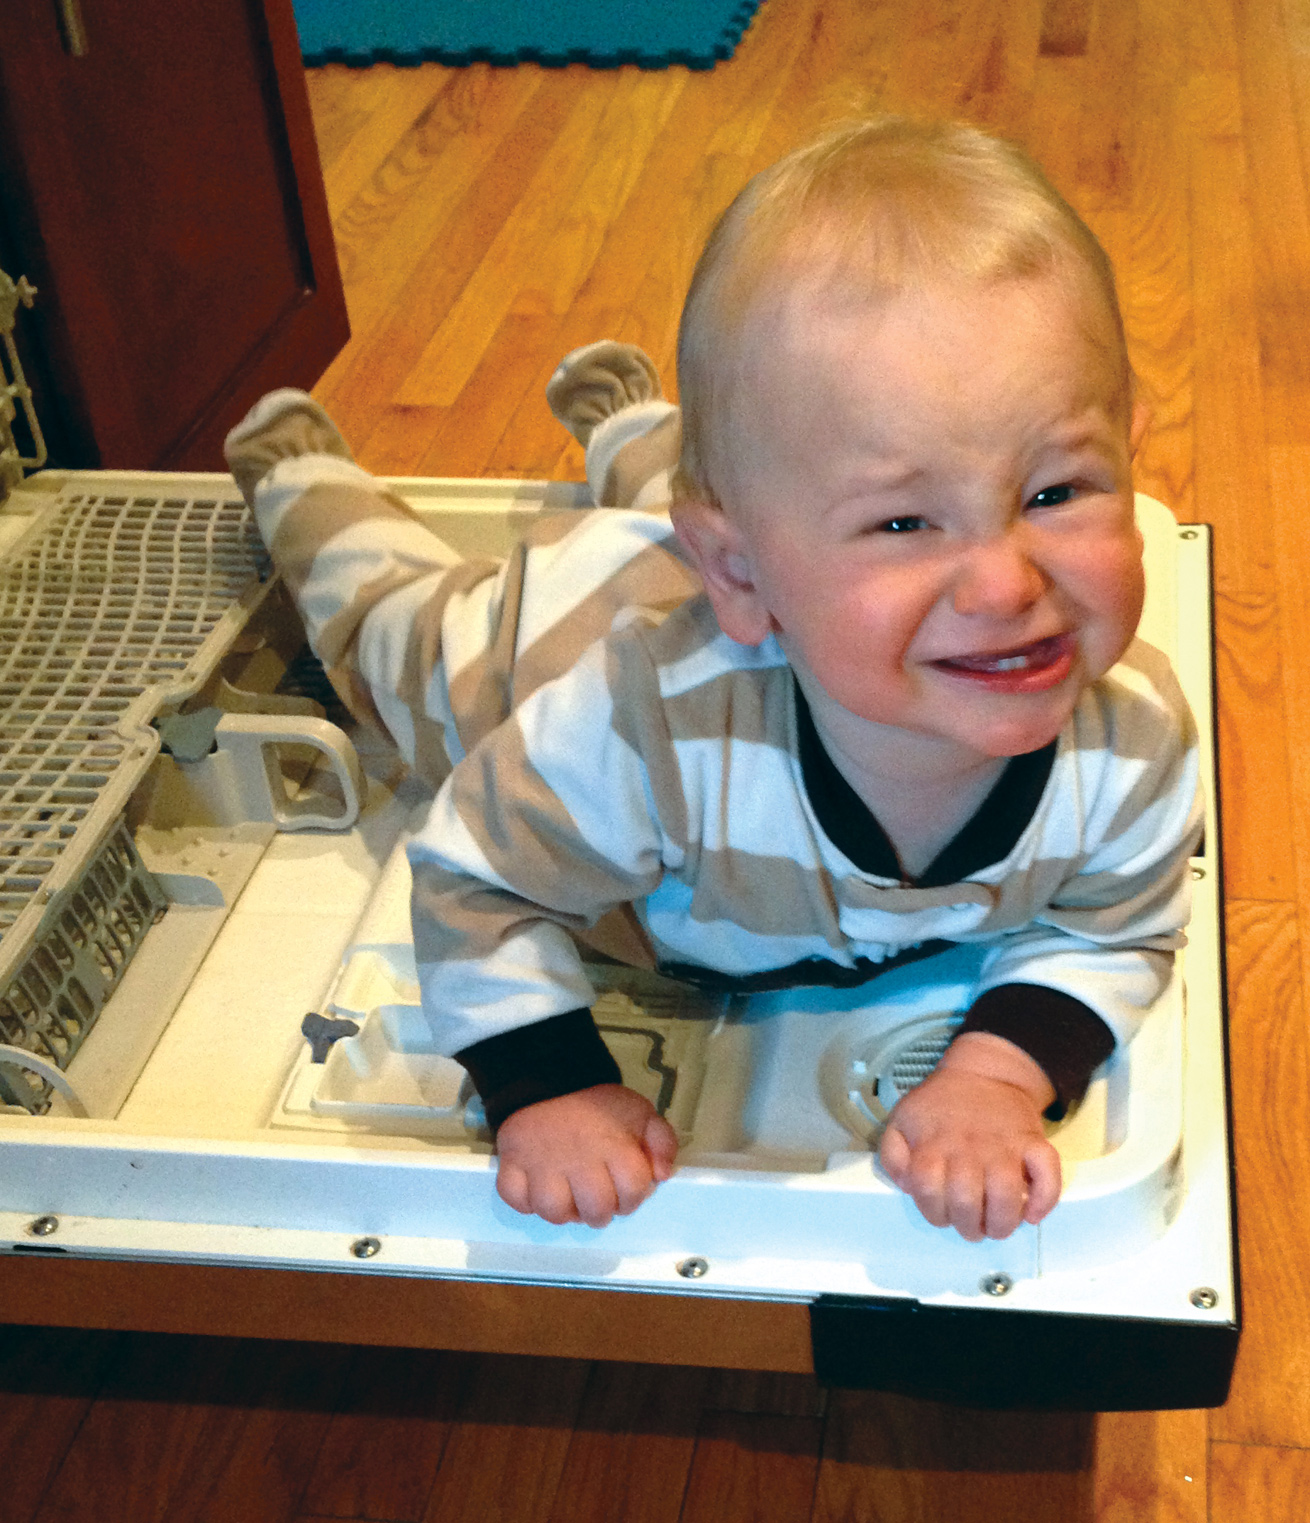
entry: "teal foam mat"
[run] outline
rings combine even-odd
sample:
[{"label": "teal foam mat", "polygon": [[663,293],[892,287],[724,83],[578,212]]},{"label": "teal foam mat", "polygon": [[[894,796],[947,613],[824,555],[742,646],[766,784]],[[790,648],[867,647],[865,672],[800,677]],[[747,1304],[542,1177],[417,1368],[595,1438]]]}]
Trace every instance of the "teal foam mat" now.
[{"label": "teal foam mat", "polygon": [[732,55],[760,0],[570,0],[564,5],[542,0],[294,0],[304,62],[310,66],[336,61],[359,67],[382,61],[410,66],[426,60],[459,66],[481,61],[505,66],[529,61],[552,67],[578,62],[602,69],[627,64],[654,69],[676,64],[703,70]]}]

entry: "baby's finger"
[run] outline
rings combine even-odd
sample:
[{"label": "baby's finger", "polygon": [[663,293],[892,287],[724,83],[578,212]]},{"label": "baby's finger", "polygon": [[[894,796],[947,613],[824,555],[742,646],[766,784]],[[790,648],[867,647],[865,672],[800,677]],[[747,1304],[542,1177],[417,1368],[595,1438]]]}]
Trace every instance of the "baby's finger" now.
[{"label": "baby's finger", "polygon": [[1044,1140],[1033,1145],[1025,1154],[1024,1161],[1028,1176],[1028,1200],[1023,1219],[1034,1224],[1042,1220],[1058,1202],[1062,1186],[1061,1160],[1057,1151],[1049,1142]]},{"label": "baby's finger", "polygon": [[1007,1162],[1003,1165],[997,1165],[988,1170],[986,1181],[986,1199],[983,1225],[985,1236],[992,1239],[1008,1238],[1023,1220],[1029,1196],[1028,1182],[1018,1162]]},{"label": "baby's finger", "polygon": [[879,1150],[879,1161],[887,1174],[898,1187],[904,1188],[905,1177],[911,1160],[911,1154],[908,1142],[897,1127],[889,1125],[884,1131]]},{"label": "baby's finger", "polygon": [[626,1215],[635,1210],[653,1191],[656,1182],[650,1161],[645,1151],[637,1146],[623,1151],[609,1160],[609,1171],[618,1215]]},{"label": "baby's finger", "polygon": [[951,1205],[948,1189],[945,1163],[938,1154],[925,1157],[921,1148],[918,1154],[912,1154],[900,1185],[911,1197],[926,1220],[933,1226],[942,1227],[951,1225]]},{"label": "baby's finger", "polygon": [[971,1162],[957,1160],[947,1177],[945,1188],[947,1223],[969,1242],[980,1242],[984,1235],[984,1217],[986,1198],[986,1181],[981,1169]]},{"label": "baby's finger", "polygon": [[581,1219],[575,1203],[575,1193],[567,1176],[555,1169],[529,1177],[530,1210],[549,1223],[559,1225],[575,1222]]},{"label": "baby's finger", "polygon": [[660,1116],[654,1115],[647,1123],[643,1136],[643,1143],[656,1182],[662,1182],[672,1175],[678,1149],[677,1137],[671,1125]]},{"label": "baby's finger", "polygon": [[575,1220],[580,1220],[591,1228],[606,1227],[620,1208],[620,1201],[610,1169],[603,1164],[597,1163],[575,1170],[571,1176],[572,1200],[576,1209]]},{"label": "baby's finger", "polygon": [[524,1170],[516,1164],[509,1163],[502,1159],[498,1165],[496,1181],[497,1190],[503,1201],[517,1212],[527,1215],[532,1213],[528,1180]]}]

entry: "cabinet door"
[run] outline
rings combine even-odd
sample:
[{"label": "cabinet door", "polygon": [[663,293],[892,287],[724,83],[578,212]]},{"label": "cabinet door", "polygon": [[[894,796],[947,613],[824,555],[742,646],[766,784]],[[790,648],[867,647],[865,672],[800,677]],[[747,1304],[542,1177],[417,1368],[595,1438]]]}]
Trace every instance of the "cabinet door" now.
[{"label": "cabinet door", "polygon": [[[19,318],[38,407],[57,465],[114,467],[220,469],[222,433],[262,391],[278,385],[312,385],[349,335],[290,0],[8,0],[0,68],[0,265],[40,288],[36,307]],[[83,47],[68,45],[79,20]]]}]

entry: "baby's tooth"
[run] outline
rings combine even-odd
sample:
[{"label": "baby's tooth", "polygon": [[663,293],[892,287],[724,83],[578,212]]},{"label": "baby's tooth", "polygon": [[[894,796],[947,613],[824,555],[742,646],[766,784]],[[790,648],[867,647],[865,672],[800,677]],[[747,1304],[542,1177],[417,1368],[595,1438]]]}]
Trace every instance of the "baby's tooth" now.
[{"label": "baby's tooth", "polygon": [[1025,668],[1029,663],[1029,658],[1025,655],[1017,655],[1009,658],[1001,658],[995,662],[995,670],[1003,672]]}]

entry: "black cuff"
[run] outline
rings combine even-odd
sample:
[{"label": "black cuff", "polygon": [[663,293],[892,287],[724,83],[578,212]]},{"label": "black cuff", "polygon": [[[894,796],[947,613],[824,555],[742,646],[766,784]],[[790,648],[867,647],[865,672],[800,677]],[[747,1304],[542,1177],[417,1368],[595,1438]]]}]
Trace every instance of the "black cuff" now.
[{"label": "black cuff", "polygon": [[998,986],[983,993],[969,1011],[959,1033],[984,1032],[1007,1039],[1034,1059],[1046,1074],[1056,1092],[1056,1099],[1044,1114],[1048,1119],[1059,1120],[1083,1098],[1093,1072],[1115,1049],[1115,1037],[1101,1017],[1076,998],[1045,986],[1016,983]]},{"label": "black cuff", "polygon": [[494,1133],[508,1116],[529,1105],[601,1084],[622,1082],[619,1067],[600,1036],[589,1010],[581,1008],[484,1039],[453,1055],[467,1069],[483,1101],[488,1122]]}]

